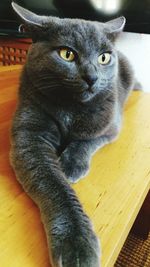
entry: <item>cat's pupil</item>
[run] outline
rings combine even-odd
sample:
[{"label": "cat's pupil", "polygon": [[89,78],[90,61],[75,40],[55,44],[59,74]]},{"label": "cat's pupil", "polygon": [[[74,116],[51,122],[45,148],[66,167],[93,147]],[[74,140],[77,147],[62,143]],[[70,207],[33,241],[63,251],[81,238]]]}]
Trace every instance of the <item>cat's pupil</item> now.
[{"label": "cat's pupil", "polygon": [[67,50],[66,53],[66,58],[68,59],[70,57],[71,51]]},{"label": "cat's pupil", "polygon": [[102,60],[104,63],[105,59],[105,54],[103,54],[102,56]]}]

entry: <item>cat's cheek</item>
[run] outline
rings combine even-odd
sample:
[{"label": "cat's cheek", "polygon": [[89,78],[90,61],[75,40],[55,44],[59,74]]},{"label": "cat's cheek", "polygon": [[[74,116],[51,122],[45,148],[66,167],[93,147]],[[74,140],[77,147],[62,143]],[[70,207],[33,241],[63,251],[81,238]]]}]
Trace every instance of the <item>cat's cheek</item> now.
[{"label": "cat's cheek", "polygon": [[51,67],[52,70],[53,68],[53,73],[56,73],[54,74],[59,75],[65,78],[69,78],[68,79],[77,75],[77,70],[76,63],[74,62],[68,62],[59,57],[60,56],[55,53],[54,54],[49,56],[49,63]]}]

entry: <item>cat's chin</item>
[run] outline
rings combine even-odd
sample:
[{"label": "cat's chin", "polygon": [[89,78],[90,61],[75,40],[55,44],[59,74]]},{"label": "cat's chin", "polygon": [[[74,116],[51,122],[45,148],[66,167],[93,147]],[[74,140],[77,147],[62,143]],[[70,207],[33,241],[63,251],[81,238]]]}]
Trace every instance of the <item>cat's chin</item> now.
[{"label": "cat's chin", "polygon": [[78,101],[82,103],[85,103],[90,101],[95,97],[96,93],[91,92],[87,91],[83,92],[80,94],[80,97],[78,97]]}]

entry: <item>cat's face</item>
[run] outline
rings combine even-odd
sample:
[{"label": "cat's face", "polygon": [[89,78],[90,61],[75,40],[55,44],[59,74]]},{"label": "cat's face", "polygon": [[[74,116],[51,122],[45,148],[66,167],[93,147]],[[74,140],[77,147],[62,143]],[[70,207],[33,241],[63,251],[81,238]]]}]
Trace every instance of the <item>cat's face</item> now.
[{"label": "cat's face", "polygon": [[[36,21],[36,23],[31,23],[30,27],[36,41],[33,46],[29,54],[27,65],[34,77],[34,82],[41,91],[47,93],[53,90],[61,90],[67,94],[72,95],[73,98],[80,102],[86,102],[90,100],[100,92],[109,91],[113,86],[117,72],[117,53],[111,40],[114,33],[116,34],[117,29],[122,26],[121,21],[116,23],[118,28],[114,31],[112,24],[105,24],[75,19],[46,18],[41,27],[37,23],[37,18],[35,19],[28,10],[30,19]],[[112,36],[109,28],[113,31]]]}]

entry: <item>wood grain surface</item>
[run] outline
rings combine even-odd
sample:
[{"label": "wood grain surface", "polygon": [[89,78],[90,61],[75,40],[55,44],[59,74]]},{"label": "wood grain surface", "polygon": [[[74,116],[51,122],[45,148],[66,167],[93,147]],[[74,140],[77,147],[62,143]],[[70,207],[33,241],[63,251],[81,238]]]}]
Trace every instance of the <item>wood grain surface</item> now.
[{"label": "wood grain surface", "polygon": [[[131,228],[141,206],[150,188],[150,94],[141,92],[133,92],[126,106],[124,114],[123,128],[118,140],[114,143],[109,145],[98,151],[92,159],[91,170],[88,176],[73,186],[85,210],[92,220],[96,232],[101,239],[102,255],[102,267],[112,267],[127,236]],[[45,234],[42,225],[38,208],[26,194],[15,178],[15,175],[9,163],[9,153],[10,147],[9,134],[13,113],[15,110],[17,98],[17,90],[19,82],[19,77],[21,70],[21,66],[0,67],[0,267],[49,267],[49,262]]]}]

